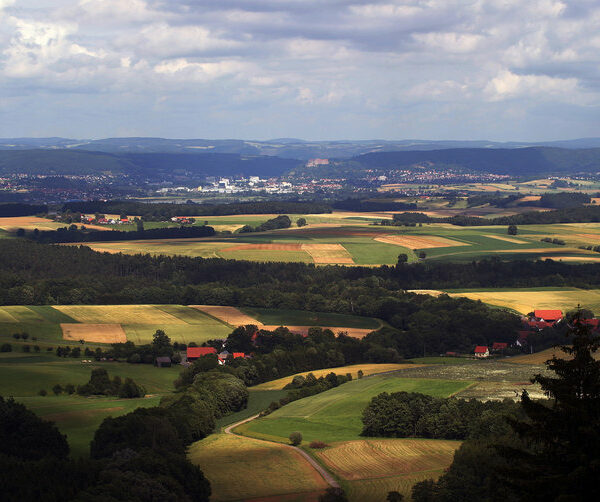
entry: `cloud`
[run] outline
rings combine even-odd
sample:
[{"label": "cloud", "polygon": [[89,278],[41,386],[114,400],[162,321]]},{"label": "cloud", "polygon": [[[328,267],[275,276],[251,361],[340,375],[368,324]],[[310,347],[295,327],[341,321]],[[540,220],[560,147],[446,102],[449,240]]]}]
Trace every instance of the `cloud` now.
[{"label": "cloud", "polygon": [[[329,137],[464,137],[470,134],[498,139],[512,137],[516,112],[531,128],[531,135],[582,132],[586,135],[599,135],[600,77],[600,6],[596,1],[521,0],[169,0],[0,0],[0,92],[4,96],[3,109],[17,136],[35,130],[21,112],[24,106],[39,110],[38,117],[47,117],[43,130],[52,133],[52,128],[72,129],[72,136],[111,136],[120,115],[128,129],[166,136],[232,136],[232,131],[247,138],[274,135],[313,137],[324,132]],[[66,99],[84,109],[95,109],[105,119],[90,121],[71,119],[60,126],[49,110],[62,110]],[[107,103],[115,103],[114,116],[103,115]],[[210,114],[211,121],[197,121],[198,112]],[[156,114],[156,128],[150,128],[152,112]],[[549,131],[548,115],[556,116]]]}]

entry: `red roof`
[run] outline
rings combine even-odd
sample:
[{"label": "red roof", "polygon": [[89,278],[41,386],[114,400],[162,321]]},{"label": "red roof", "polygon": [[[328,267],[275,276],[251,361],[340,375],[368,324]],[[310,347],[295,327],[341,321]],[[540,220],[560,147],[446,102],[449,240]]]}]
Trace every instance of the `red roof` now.
[{"label": "red roof", "polygon": [[533,315],[537,318],[540,318],[548,321],[549,320],[558,320],[562,319],[562,311],[560,310],[535,310]]},{"label": "red roof", "polygon": [[600,319],[594,319],[582,319],[582,323],[588,326],[595,327],[593,328],[598,328],[600,323]]},{"label": "red roof", "polygon": [[506,349],[508,346],[508,344],[504,342],[494,342],[492,348],[494,350]]},{"label": "red roof", "polygon": [[234,352],[233,355],[234,360],[236,358],[242,357],[243,358],[245,357],[245,353],[241,352]]},{"label": "red roof", "polygon": [[474,351],[475,354],[481,353],[482,354],[486,353],[489,350],[487,346],[476,346],[475,350]]},{"label": "red roof", "polygon": [[214,353],[218,353],[214,347],[187,347],[187,358],[197,358]]}]

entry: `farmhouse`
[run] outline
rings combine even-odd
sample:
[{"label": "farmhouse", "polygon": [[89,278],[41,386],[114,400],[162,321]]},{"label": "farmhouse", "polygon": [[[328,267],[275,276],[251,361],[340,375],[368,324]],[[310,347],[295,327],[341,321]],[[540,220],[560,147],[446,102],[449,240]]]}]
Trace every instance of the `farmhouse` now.
[{"label": "farmhouse", "polygon": [[203,356],[210,354],[216,354],[217,352],[214,347],[188,347],[186,353],[188,361],[193,361]]},{"label": "farmhouse", "polygon": [[171,358],[167,356],[158,356],[160,357],[156,357],[154,364],[156,366],[160,368],[165,367],[171,367],[172,363]]},{"label": "farmhouse", "polygon": [[486,346],[476,346],[474,352],[475,357],[478,358],[485,358],[489,357],[490,353],[489,352],[489,348]]},{"label": "farmhouse", "polygon": [[562,319],[563,315],[561,310],[534,310],[534,316],[537,320],[554,323]]},{"label": "farmhouse", "polygon": [[504,342],[494,342],[492,346],[492,351],[498,351],[506,349],[508,347],[508,343]]}]

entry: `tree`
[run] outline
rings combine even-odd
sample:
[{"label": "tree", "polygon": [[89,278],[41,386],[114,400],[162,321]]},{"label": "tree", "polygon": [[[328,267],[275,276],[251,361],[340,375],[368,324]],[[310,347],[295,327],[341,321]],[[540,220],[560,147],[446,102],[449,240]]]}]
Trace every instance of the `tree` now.
[{"label": "tree", "polygon": [[10,352],[12,351],[12,347],[11,344],[7,343],[4,343],[0,348],[0,352]]},{"label": "tree", "polygon": [[307,222],[305,218],[301,217],[297,219],[296,223],[298,227],[302,227],[307,225]]},{"label": "tree", "polygon": [[391,491],[387,493],[386,501],[389,502],[401,502],[404,500],[404,496],[397,491]]},{"label": "tree", "polygon": [[421,259],[425,259],[426,257],[427,256],[425,251],[419,251],[418,256]]},{"label": "tree", "polygon": [[74,393],[75,391],[75,386],[72,384],[66,384],[64,389],[66,393],[70,395]]},{"label": "tree", "polygon": [[535,501],[550,500],[591,500],[600,498],[600,487],[597,482],[600,471],[600,438],[597,432],[600,428],[600,361],[593,359],[600,346],[600,338],[592,333],[589,327],[580,322],[580,316],[576,316],[571,335],[572,345],[564,345],[559,347],[568,357],[562,358],[555,356],[545,364],[555,376],[538,374],[532,379],[532,383],[538,383],[550,399],[549,403],[532,400],[525,390],[521,395],[521,405],[528,420],[510,420],[511,426],[525,444],[525,448],[511,447],[499,448],[501,455],[505,457],[510,467],[503,472],[503,481],[517,492],[522,499]]},{"label": "tree", "polygon": [[142,219],[138,219],[136,223],[136,230],[141,233],[144,232],[144,224]]},{"label": "tree", "polygon": [[53,386],[52,390],[54,394],[58,396],[59,395],[63,392],[63,387],[59,384],[57,384]]},{"label": "tree", "polygon": [[357,378],[360,379],[362,379],[364,375],[364,372],[362,370],[358,370],[357,374]]},{"label": "tree", "polygon": [[289,436],[290,441],[293,446],[297,446],[301,444],[303,438],[301,433],[299,432],[292,432]]},{"label": "tree", "polygon": [[341,488],[337,487],[329,487],[325,492],[325,493],[318,497],[319,502],[348,502],[348,499],[345,493]]},{"label": "tree", "polygon": [[513,224],[512,224],[508,226],[508,230],[507,231],[508,235],[517,235],[518,231],[517,226]]},{"label": "tree", "polygon": [[402,253],[398,255],[397,266],[399,266],[399,267],[407,263],[408,261],[408,255],[404,253]]},{"label": "tree", "polygon": [[153,336],[152,346],[154,350],[158,352],[163,351],[171,347],[171,340],[166,334],[163,330],[158,329]]}]

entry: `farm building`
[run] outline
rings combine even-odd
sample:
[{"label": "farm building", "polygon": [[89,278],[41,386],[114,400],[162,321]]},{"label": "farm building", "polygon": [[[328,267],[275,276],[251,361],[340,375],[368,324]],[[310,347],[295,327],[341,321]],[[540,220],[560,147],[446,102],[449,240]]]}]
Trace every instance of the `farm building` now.
[{"label": "farm building", "polygon": [[245,358],[246,356],[244,352],[234,352],[233,355],[234,360],[236,358],[242,357],[240,358]]},{"label": "farm building", "polygon": [[504,342],[494,342],[492,346],[492,351],[498,351],[503,350],[508,348],[508,343]]},{"label": "farm building", "polygon": [[188,347],[186,353],[188,361],[193,361],[203,356],[210,354],[216,354],[217,352],[214,347]]},{"label": "farm building", "polygon": [[563,315],[561,310],[534,310],[534,317],[539,320],[547,322],[551,322],[553,323],[558,321],[562,319]]},{"label": "farm building", "polygon": [[476,346],[474,352],[475,357],[478,358],[485,358],[489,357],[490,353],[489,352],[489,348],[486,346]]},{"label": "farm building", "polygon": [[167,356],[159,356],[161,357],[156,357],[154,364],[156,366],[160,368],[163,367],[171,367],[172,363],[171,358]]}]

